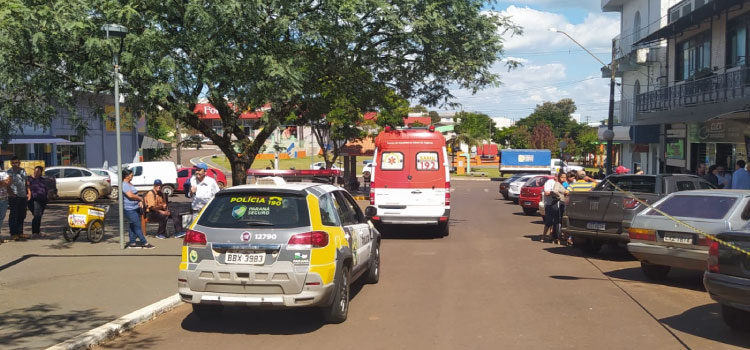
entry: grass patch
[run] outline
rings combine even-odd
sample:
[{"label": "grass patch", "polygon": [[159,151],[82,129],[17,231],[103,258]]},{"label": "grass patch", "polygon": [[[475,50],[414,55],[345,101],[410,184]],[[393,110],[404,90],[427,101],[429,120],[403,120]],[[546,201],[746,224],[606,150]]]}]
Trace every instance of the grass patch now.
[{"label": "grass patch", "polygon": [[472,173],[463,175],[452,174],[452,176],[463,177],[465,176],[470,177],[480,177],[493,178],[500,177],[499,170],[497,167],[482,168],[476,167],[472,167]]}]

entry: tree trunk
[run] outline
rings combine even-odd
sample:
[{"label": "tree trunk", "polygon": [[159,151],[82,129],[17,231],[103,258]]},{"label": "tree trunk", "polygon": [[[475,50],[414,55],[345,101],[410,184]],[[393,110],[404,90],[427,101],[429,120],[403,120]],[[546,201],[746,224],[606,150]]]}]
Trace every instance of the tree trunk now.
[{"label": "tree trunk", "polygon": [[247,171],[250,167],[248,162],[238,159],[238,161],[230,161],[230,163],[232,174],[232,184],[233,186],[247,183]]}]

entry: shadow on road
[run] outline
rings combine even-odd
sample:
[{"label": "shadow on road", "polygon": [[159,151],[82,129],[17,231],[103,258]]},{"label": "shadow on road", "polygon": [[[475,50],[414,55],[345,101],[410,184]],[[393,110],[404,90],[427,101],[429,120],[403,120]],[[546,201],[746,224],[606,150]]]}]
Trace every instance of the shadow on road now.
[{"label": "shadow on road", "polygon": [[[181,327],[185,330],[193,332],[208,333],[257,335],[261,334],[280,335],[289,335],[311,333],[326,325],[318,308],[268,309],[258,309],[238,306],[239,307],[225,307],[221,316],[218,320],[201,321],[194,313],[190,313],[181,323]],[[351,303],[355,303],[356,297],[365,285],[361,279],[351,285]]]},{"label": "shadow on road", "polygon": [[704,292],[705,290],[702,281],[702,277],[703,273],[699,271],[686,270],[682,269],[672,268],[666,280],[662,281],[656,281],[650,280],[644,275],[639,267],[631,267],[633,268],[628,268],[605,272],[605,275],[616,279],[649,283],[657,283],[666,286],[681,288]]},{"label": "shadow on road", "polygon": [[[415,239],[420,240],[439,239],[442,237],[438,237],[438,231],[439,229],[437,225],[433,226],[398,225],[388,225],[378,229],[383,239]],[[459,225],[461,225],[464,220],[450,220],[449,228],[454,229]]]},{"label": "shadow on road", "polygon": [[712,303],[692,308],[678,315],[673,316],[661,319],[659,321],[672,328],[679,331],[703,338],[726,344],[744,348],[750,348],[750,334],[733,331],[724,324],[721,317],[720,306],[718,303]]},{"label": "shadow on road", "polygon": [[33,344],[35,338],[42,335],[47,337],[47,341],[52,341],[56,343],[69,339],[71,332],[81,331],[81,333],[105,323],[115,318],[115,317],[101,315],[100,311],[93,309],[63,311],[58,305],[41,303],[33,306],[8,310],[0,313],[0,348],[36,348],[45,344]]},{"label": "shadow on road", "polygon": [[605,246],[596,254],[592,254],[584,253],[583,250],[573,246],[553,246],[544,249],[551,253],[555,254],[588,258],[595,261],[597,260],[618,262],[631,261],[636,259],[626,250],[617,247]]}]

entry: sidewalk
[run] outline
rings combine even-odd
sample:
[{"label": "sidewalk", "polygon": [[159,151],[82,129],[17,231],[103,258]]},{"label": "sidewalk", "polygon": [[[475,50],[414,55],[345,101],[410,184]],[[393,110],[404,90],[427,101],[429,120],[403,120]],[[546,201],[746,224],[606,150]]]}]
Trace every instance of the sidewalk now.
[{"label": "sidewalk", "polygon": [[[120,250],[116,207],[114,203],[106,217],[104,242],[89,244],[83,232],[76,242],[69,243],[64,241],[60,233],[66,221],[68,204],[80,204],[74,201],[50,203],[42,223],[42,232],[51,235],[45,238],[18,242],[8,242],[0,245],[0,322],[0,349],[43,349],[78,335],[176,293],[176,274],[179,262],[182,240],[173,238],[161,240],[148,236],[149,243],[156,245],[157,249],[147,250],[142,249]],[[179,195],[172,198],[182,212],[188,207],[187,199]],[[2,238],[8,239],[7,219],[2,226]],[[156,230],[156,224],[149,224],[147,231],[153,234]],[[30,233],[30,214],[26,221],[25,232]],[[168,229],[172,232],[171,221]]]}]

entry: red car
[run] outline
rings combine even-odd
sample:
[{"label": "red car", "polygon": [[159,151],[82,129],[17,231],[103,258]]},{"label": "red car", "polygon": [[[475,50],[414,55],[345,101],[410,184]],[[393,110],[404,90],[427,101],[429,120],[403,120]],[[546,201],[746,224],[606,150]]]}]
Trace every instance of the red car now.
[{"label": "red car", "polygon": [[532,215],[536,213],[539,208],[539,203],[541,200],[543,187],[546,181],[555,177],[549,175],[542,175],[533,177],[527,181],[521,189],[519,200],[519,204],[522,208],[525,215]]},{"label": "red car", "polygon": [[[194,168],[183,167],[178,169],[177,177],[178,176],[177,182],[178,182],[176,191],[180,192],[184,192],[184,184],[187,180],[191,178],[193,174]],[[217,169],[213,168],[209,168],[206,175],[215,179],[220,189],[226,188],[227,180],[225,174],[221,171]]]}]

